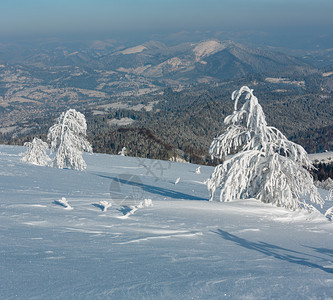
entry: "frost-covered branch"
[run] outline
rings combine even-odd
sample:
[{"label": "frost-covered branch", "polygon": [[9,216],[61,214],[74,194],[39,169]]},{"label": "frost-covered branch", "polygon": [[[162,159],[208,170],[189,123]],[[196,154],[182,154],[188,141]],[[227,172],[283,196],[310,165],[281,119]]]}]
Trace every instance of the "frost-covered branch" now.
[{"label": "frost-covered branch", "polygon": [[86,132],[87,128],[85,116],[73,109],[69,109],[66,113],[62,113],[55,124],[49,129],[48,135],[48,139],[51,143],[51,150],[57,149],[56,155],[53,164],[53,166],[60,168],[64,168],[66,167],[79,170],[83,170],[86,168],[86,164],[82,156],[82,151],[92,152],[92,148],[90,144],[86,139]]},{"label": "frost-covered branch", "polygon": [[46,153],[49,147],[47,143],[42,141],[41,139],[35,138],[34,138],[32,142],[28,142],[24,143],[24,146],[28,148],[23,157],[22,156],[22,161],[28,162],[37,165],[43,166],[47,166],[50,160],[49,156]]},{"label": "frost-covered branch", "polygon": [[[213,199],[217,189],[221,189],[220,201],[229,201],[236,199],[253,197],[265,202],[293,209],[308,206],[299,199],[305,194],[309,194],[311,203],[322,205],[323,201],[313,183],[312,175],[306,170],[314,168],[304,148],[290,141],[276,128],[267,126],[264,113],[252,90],[245,86],[232,94],[232,98],[235,102],[234,112],[224,119],[224,132],[218,137],[214,139],[210,147],[210,154],[214,157],[225,158],[228,154],[238,153],[215,168],[213,173],[206,183],[211,195],[211,200]],[[239,98],[245,93],[245,103],[238,109]]]}]

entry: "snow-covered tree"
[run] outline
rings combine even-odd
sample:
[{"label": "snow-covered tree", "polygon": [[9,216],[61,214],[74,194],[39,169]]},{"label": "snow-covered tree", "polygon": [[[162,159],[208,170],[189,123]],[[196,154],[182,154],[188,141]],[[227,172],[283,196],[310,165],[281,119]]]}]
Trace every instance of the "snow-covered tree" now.
[{"label": "snow-covered tree", "polygon": [[328,220],[333,221],[333,206],[331,207],[326,211],[324,215],[325,215],[325,216]]},{"label": "snow-covered tree", "polygon": [[51,150],[57,149],[56,155],[53,164],[54,167],[63,168],[67,167],[72,169],[83,170],[86,168],[86,164],[82,156],[82,151],[92,152],[92,148],[90,144],[86,139],[86,134],[87,126],[85,117],[82,113],[78,112],[74,109],[70,109],[66,112],[63,112],[58,119],[56,124],[49,128],[48,139],[51,143]]},{"label": "snow-covered tree", "polygon": [[125,147],[123,147],[121,151],[120,151],[117,153],[121,156],[127,156],[128,152],[127,153],[127,148]]},{"label": "snow-covered tree", "polygon": [[[216,167],[213,173],[206,183],[211,195],[210,200],[213,200],[217,188],[221,189],[220,201],[232,201],[233,199],[256,198],[266,203],[270,203],[291,209],[312,207],[300,198],[307,193],[311,202],[322,205],[323,201],[313,183],[313,179],[308,170],[314,168],[304,148],[288,140],[278,129],[268,126],[261,106],[250,88],[243,86],[240,90],[234,91],[231,99],[235,101],[233,113],[225,118],[223,133],[212,142],[209,152],[212,156],[220,159],[225,158],[224,162]],[[238,103],[243,93],[245,93],[245,104],[238,110]],[[236,153],[227,160],[225,156]]]},{"label": "snow-covered tree", "polygon": [[200,174],[201,172],[201,167],[199,167],[201,166],[197,167],[195,172],[196,174]]},{"label": "snow-covered tree", "polygon": [[32,142],[28,142],[24,143],[24,146],[28,148],[26,152],[24,154],[22,158],[22,161],[28,162],[37,165],[44,166],[48,165],[50,159],[46,152],[49,147],[47,143],[42,141],[41,139],[35,138],[34,138]]}]

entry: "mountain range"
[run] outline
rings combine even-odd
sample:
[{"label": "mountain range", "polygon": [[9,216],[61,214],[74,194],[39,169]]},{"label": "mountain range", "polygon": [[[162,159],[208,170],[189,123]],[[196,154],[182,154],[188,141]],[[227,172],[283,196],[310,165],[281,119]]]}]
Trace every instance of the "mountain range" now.
[{"label": "mountain range", "polygon": [[[310,74],[317,71],[314,57],[306,57],[307,61],[279,52],[250,47],[231,41],[206,40],[198,43],[182,43],[177,45],[169,46],[157,41],[151,41],[131,47],[108,45],[101,49],[99,44],[95,43],[89,47],[80,49],[73,49],[62,47],[43,47],[33,50],[27,51],[25,55],[18,56],[18,59],[12,59],[11,62],[37,67],[74,66],[102,70],[111,70],[118,73],[127,74],[160,80],[172,80],[184,82],[201,82],[225,80],[241,77],[250,74],[281,75]],[[4,61],[6,57],[2,48],[0,55],[0,60]]]},{"label": "mountain range", "polygon": [[[27,138],[28,134],[41,134],[41,124],[47,125],[44,120],[50,120],[69,108],[74,108],[92,116],[91,123],[99,125],[93,132],[104,142],[95,146],[105,152],[114,151],[125,145],[116,145],[111,149],[104,135],[111,130],[110,125],[117,128],[125,126],[141,127],[134,132],[115,132],[109,139],[113,139],[120,134],[125,137],[123,143],[128,143],[130,134],[132,142],[144,133],[152,131],[157,141],[162,141],[163,146],[168,145],[187,151],[189,147],[199,148],[206,153],[206,146],[218,129],[215,124],[220,124],[221,116],[220,111],[226,112],[230,105],[223,101],[229,98],[233,90],[245,85],[255,89],[261,99],[273,126],[281,129],[291,138],[300,140],[310,151],[318,151],[331,148],[331,139],[329,135],[321,142],[313,146],[310,134],[303,132],[321,132],[332,126],[331,113],[332,109],[333,76],[332,55],[330,50],[315,51],[302,56],[296,57],[268,48],[255,48],[229,40],[221,41],[214,39],[176,44],[165,44],[159,41],[151,41],[135,44],[123,44],[111,41],[104,42],[98,41],[83,45],[51,43],[36,46],[28,45],[0,44],[0,140],[10,141],[17,136]],[[200,119],[205,121],[201,124],[204,134],[195,129]],[[134,151],[144,155],[137,145]],[[183,132],[175,135],[175,128]],[[212,105],[218,111],[212,114]],[[187,119],[190,126],[184,126]],[[159,146],[155,148],[160,152]]]}]

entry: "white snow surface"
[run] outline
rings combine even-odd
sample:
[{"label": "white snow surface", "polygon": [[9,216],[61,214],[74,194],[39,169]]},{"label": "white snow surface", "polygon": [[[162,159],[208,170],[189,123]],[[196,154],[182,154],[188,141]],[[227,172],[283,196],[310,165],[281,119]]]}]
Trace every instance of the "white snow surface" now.
[{"label": "white snow surface", "polygon": [[198,61],[202,58],[209,56],[218,52],[219,51],[223,50],[225,47],[226,46],[222,44],[217,41],[213,40],[208,40],[210,41],[205,41],[198,44],[193,48],[193,51],[196,57],[197,62]]},{"label": "white snow surface", "polygon": [[126,50],[121,51],[121,53],[126,55],[127,54],[132,54],[139,53],[145,50],[146,49],[147,49],[146,47],[142,45],[138,45],[138,46],[133,47],[125,49]]},{"label": "white snow surface", "polygon": [[329,151],[325,152],[312,154],[309,154],[309,158],[314,162],[329,163],[333,163],[333,151]]},{"label": "white snow surface", "polygon": [[[200,175],[195,172],[197,165],[99,154],[83,154],[88,167],[84,172],[31,165],[21,161],[22,147],[0,145],[0,299],[238,299],[333,299],[333,225],[322,214],[299,211],[290,211],[251,199],[221,203],[208,201],[209,195],[204,182],[213,171],[212,167],[202,166]],[[64,196],[74,210],[67,210],[54,202]],[[106,203],[101,200],[113,204],[104,212],[96,203]],[[322,212],[332,206],[332,202],[327,202]],[[173,184],[176,177],[182,178],[178,185]],[[147,199],[155,205],[142,205]],[[319,190],[324,198],[329,191]]]}]

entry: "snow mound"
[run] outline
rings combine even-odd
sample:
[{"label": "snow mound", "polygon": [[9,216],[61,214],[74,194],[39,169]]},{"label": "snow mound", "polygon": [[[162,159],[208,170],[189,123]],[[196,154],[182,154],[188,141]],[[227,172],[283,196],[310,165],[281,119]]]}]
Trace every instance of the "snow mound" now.
[{"label": "snow mound", "polygon": [[153,207],[153,203],[151,199],[145,199],[144,201],[139,203],[140,204],[136,206],[139,208],[152,207]]},{"label": "snow mound", "polygon": [[68,210],[72,210],[73,209],[68,202],[65,197],[61,197],[63,198],[54,201],[54,203],[63,207]]},{"label": "snow mound", "polygon": [[197,174],[201,174],[201,169],[200,171],[201,167],[199,167],[201,166],[197,167],[195,173]]},{"label": "snow mound", "polygon": [[128,217],[132,215],[139,209],[150,207],[153,207],[153,203],[151,199],[144,199],[146,200],[142,201],[137,205],[132,205],[128,207],[124,207],[123,210],[127,212],[122,216],[121,216],[117,218],[124,219],[128,219]]},{"label": "snow mound", "polygon": [[100,208],[103,212],[106,212],[108,208],[109,208],[113,205],[107,201],[103,200],[100,200],[98,204],[94,204],[95,206]]}]

